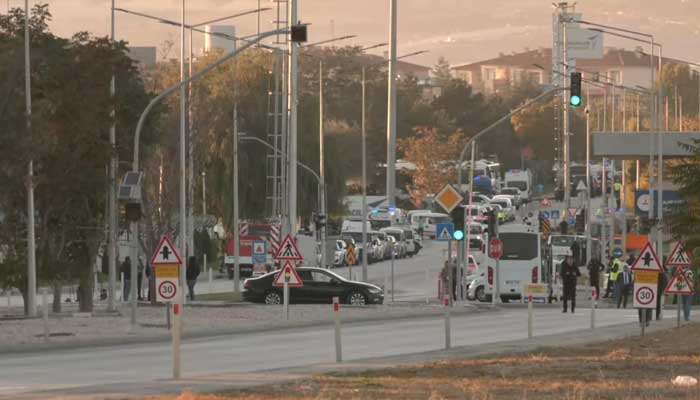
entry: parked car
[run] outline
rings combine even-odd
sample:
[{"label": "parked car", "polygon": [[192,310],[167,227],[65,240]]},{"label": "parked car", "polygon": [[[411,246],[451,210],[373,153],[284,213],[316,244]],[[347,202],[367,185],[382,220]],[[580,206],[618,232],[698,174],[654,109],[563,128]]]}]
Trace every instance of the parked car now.
[{"label": "parked car", "polygon": [[504,187],[501,191],[501,195],[509,195],[513,197],[513,201],[515,206],[519,209],[522,205],[523,201],[520,190],[518,188],[514,187]]},{"label": "parked car", "polygon": [[[504,214],[503,221],[504,222],[514,221],[516,217],[514,207],[513,207],[510,199],[502,198],[498,198],[495,197],[491,200],[491,204],[500,206],[501,210]],[[500,220],[500,214],[499,217]]]},{"label": "parked car", "polygon": [[[302,287],[289,287],[290,303],[322,303],[331,304],[333,297],[338,297],[342,303],[354,305],[383,304],[384,294],[382,288],[368,283],[347,280],[331,271],[325,269],[310,267],[300,267],[296,269],[303,283]],[[244,281],[244,287],[243,296],[244,300],[252,302],[261,302],[267,304],[281,304],[283,300],[283,288],[274,286],[273,282],[280,271],[277,270],[256,278],[251,278]]]},{"label": "parked car", "polygon": [[408,250],[405,241],[405,235],[403,229],[390,227],[392,228],[384,228],[380,230],[386,234],[392,246],[395,251],[395,258],[403,258],[407,256]]},{"label": "parked car", "polygon": [[336,240],[336,245],[334,254],[334,258],[333,267],[341,267],[345,265],[346,253],[347,245],[345,241],[341,240]]}]

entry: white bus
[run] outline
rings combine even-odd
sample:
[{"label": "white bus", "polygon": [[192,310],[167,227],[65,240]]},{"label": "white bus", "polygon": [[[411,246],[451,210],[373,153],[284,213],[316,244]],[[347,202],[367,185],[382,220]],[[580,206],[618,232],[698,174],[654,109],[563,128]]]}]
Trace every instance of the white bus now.
[{"label": "white bus", "polygon": [[[503,244],[503,252],[499,264],[499,294],[503,302],[520,299],[523,285],[531,283],[542,283],[542,275],[540,235],[536,227],[520,224],[508,224],[499,227],[499,238]],[[493,292],[493,284],[495,277],[496,260],[491,258],[486,253],[485,258],[487,265],[484,282],[484,292],[490,296]]]}]

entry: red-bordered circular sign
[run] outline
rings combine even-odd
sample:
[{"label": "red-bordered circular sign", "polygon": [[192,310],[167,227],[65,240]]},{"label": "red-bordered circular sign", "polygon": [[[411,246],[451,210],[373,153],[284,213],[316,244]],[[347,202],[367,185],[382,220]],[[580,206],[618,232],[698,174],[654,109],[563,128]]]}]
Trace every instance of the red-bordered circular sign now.
[{"label": "red-bordered circular sign", "polygon": [[158,292],[161,297],[167,300],[174,298],[177,292],[177,287],[173,282],[169,281],[162,281],[158,287]]},{"label": "red-bordered circular sign", "polygon": [[635,294],[637,302],[642,305],[646,305],[651,304],[654,300],[654,293],[652,289],[648,287],[640,287],[636,292]]}]

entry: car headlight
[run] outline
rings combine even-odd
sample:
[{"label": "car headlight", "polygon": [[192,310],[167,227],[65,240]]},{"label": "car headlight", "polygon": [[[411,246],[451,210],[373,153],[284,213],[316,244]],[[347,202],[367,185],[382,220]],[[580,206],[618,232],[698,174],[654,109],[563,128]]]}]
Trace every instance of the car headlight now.
[{"label": "car headlight", "polygon": [[383,290],[380,288],[369,288],[368,292],[374,295],[378,295],[383,293]]}]

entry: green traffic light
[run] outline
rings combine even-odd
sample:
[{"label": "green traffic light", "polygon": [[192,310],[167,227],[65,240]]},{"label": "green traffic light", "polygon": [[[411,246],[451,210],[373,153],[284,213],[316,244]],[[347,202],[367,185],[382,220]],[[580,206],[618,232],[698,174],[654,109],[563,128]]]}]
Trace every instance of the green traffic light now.
[{"label": "green traffic light", "polygon": [[455,230],[453,234],[453,239],[459,241],[463,239],[464,237],[464,232],[460,230]]},{"label": "green traffic light", "polygon": [[573,106],[579,106],[581,103],[581,99],[579,96],[575,95],[574,95],[570,97],[570,104]]}]

